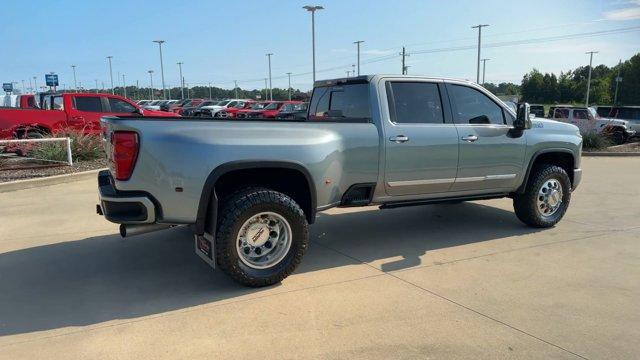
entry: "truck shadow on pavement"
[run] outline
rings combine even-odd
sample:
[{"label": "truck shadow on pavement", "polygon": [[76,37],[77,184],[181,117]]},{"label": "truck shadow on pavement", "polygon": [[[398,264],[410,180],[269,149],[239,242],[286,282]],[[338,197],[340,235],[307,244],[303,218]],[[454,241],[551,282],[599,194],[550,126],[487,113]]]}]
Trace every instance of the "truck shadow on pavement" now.
[{"label": "truck shadow on pavement", "polygon": [[[0,254],[0,336],[19,334],[75,326],[86,326],[113,320],[136,318],[234,298],[242,295],[257,293],[266,290],[246,288],[235,283],[219,271],[213,271],[194,254],[192,236],[189,229],[180,227],[123,240],[116,234],[36,247]],[[381,270],[390,271],[420,265],[420,257],[430,251],[530,233],[537,231],[521,224],[512,212],[475,203],[454,205],[438,205],[377,211],[366,208],[338,215],[321,214],[311,229],[311,242],[309,250],[296,274],[300,274],[389,258],[402,259],[382,263]]]}]

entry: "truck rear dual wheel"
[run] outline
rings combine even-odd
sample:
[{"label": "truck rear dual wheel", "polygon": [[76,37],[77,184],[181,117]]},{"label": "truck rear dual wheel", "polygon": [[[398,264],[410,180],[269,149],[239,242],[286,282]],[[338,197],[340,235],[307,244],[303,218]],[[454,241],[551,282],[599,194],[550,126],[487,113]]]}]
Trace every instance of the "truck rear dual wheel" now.
[{"label": "truck rear dual wheel", "polygon": [[269,189],[253,187],[241,190],[229,196],[222,204],[215,243],[216,261],[220,268],[237,282],[250,287],[259,287],[271,285],[280,282],[294,271],[299,264],[308,246],[308,223],[302,210],[296,202],[287,195]]},{"label": "truck rear dual wheel", "polygon": [[571,194],[571,182],[568,175],[564,169],[558,166],[547,164],[535,165],[530,174],[524,194],[516,194],[513,199],[514,210],[518,218],[527,225],[534,227],[543,228],[552,227],[562,219],[569,205]]}]

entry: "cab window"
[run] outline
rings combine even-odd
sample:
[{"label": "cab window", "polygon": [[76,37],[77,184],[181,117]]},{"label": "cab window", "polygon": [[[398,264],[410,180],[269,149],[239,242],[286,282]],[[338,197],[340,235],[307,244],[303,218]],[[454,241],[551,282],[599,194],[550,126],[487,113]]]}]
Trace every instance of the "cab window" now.
[{"label": "cab window", "polygon": [[477,90],[470,87],[459,85],[448,86],[449,94],[455,105],[456,114],[454,121],[458,124],[482,125],[505,124],[505,119],[503,109],[486,95]]},{"label": "cab window", "polygon": [[369,122],[371,117],[369,102],[369,89],[368,84],[348,84],[343,85],[316,87],[313,92],[309,120],[314,121],[320,121]]}]

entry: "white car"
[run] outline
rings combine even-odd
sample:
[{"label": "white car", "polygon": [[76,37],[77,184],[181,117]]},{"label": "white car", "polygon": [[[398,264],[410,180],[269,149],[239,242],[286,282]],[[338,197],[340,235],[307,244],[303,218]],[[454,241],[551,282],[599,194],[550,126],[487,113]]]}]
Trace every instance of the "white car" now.
[{"label": "white car", "polygon": [[243,107],[248,100],[246,99],[226,99],[228,100],[223,100],[219,102],[214,105],[204,106],[199,109],[199,116],[209,116],[214,117],[220,111],[227,108],[236,107]]}]

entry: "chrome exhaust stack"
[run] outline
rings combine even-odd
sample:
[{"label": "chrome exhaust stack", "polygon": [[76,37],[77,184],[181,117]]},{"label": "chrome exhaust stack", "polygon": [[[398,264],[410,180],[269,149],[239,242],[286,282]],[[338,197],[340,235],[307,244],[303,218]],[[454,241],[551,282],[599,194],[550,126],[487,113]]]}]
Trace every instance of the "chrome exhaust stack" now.
[{"label": "chrome exhaust stack", "polygon": [[156,231],[166,229],[173,227],[173,225],[159,224],[121,224],[119,229],[120,235],[124,238],[142,234]]}]

